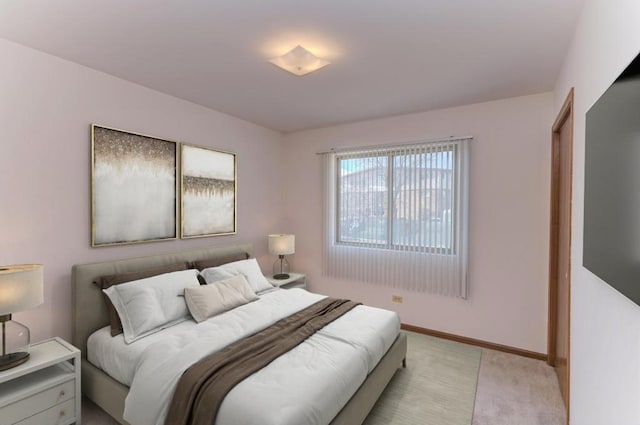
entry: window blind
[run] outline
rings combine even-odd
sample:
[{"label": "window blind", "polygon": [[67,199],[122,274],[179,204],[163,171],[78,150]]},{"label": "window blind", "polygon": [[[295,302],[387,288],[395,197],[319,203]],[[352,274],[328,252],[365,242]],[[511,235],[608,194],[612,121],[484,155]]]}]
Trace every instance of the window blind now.
[{"label": "window blind", "polygon": [[414,290],[461,297],[467,297],[468,184],[468,138],[423,142],[394,146],[365,148],[323,153],[324,185],[324,241],[323,274],[342,279],[363,281]]}]

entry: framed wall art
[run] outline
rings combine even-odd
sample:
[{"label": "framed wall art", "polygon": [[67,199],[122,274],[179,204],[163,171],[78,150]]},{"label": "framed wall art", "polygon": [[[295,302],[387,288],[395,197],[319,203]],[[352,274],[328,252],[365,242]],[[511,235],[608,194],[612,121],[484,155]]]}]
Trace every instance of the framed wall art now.
[{"label": "framed wall art", "polygon": [[182,144],[181,149],[181,237],[186,238],[232,234],[236,233],[237,211],[237,185],[236,181],[237,169],[236,154],[200,147]]},{"label": "framed wall art", "polygon": [[92,124],[91,129],[92,217],[92,247],[172,239],[177,238],[177,142]]}]

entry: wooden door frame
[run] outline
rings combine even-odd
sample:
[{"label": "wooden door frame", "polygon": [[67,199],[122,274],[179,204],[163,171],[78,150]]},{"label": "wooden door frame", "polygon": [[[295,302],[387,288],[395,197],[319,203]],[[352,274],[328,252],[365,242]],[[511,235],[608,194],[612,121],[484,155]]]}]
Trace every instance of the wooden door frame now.
[{"label": "wooden door frame", "polygon": [[[569,120],[569,154],[571,158],[569,174],[573,178],[573,138],[574,132],[573,128],[574,118],[574,88],[571,88],[563,105],[552,127],[551,185],[550,226],[549,278],[548,323],[548,364],[554,366],[556,361],[557,315],[558,300],[557,295],[557,289],[559,222],[560,170],[560,129]],[[567,322],[568,326],[567,333],[567,397],[565,401],[566,413],[566,423],[569,424],[570,376],[570,337],[571,285],[571,222],[572,200],[572,182],[569,191],[569,256],[568,273]]]}]

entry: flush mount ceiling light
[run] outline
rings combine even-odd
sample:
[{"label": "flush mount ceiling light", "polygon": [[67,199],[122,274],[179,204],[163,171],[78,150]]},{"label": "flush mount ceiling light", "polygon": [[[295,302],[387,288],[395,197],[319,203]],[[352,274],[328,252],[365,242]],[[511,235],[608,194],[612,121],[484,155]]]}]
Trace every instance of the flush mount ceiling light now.
[{"label": "flush mount ceiling light", "polygon": [[299,45],[290,51],[282,56],[270,60],[271,63],[285,70],[298,76],[302,76],[319,69],[329,64],[329,61],[317,57],[303,47]]}]

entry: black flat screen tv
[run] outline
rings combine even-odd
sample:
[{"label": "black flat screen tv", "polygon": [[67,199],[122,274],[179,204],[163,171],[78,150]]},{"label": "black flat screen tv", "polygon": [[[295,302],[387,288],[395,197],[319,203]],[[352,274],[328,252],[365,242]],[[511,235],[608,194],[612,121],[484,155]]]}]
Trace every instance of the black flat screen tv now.
[{"label": "black flat screen tv", "polygon": [[636,304],[640,305],[640,54],[633,61],[597,101],[586,114],[584,226],[583,266]]}]

